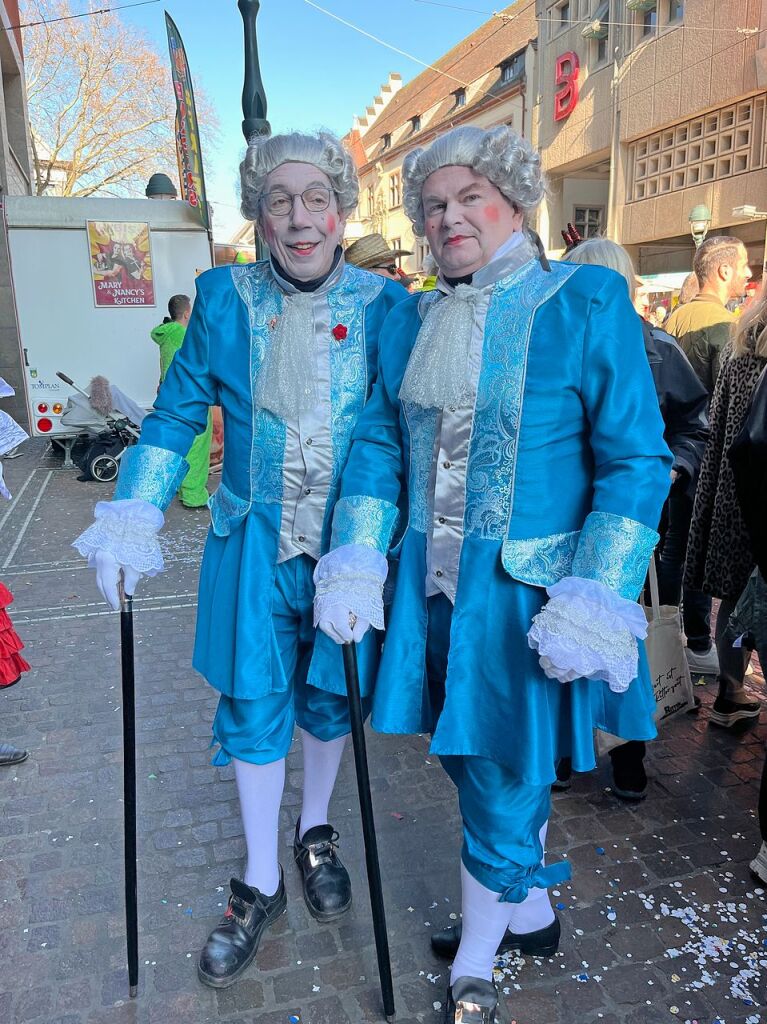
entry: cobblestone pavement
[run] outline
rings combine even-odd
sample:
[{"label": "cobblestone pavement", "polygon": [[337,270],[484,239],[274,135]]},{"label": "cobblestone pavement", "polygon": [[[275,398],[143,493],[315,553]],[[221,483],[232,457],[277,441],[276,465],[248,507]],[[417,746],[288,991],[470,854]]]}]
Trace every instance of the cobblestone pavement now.
[{"label": "cobblestone pavement", "polygon": [[[93,580],[68,543],[88,523],[94,500],[109,496],[109,486],[78,482],[56,459],[31,445],[24,457],[5,465],[15,502],[0,509],[0,577],[17,596],[12,612],[34,670],[18,685],[0,694],[0,736],[30,749],[29,761],[0,771],[0,1021],[16,1024],[200,1024],[211,1021],[268,1024],[359,1024],[381,1019],[352,762],[348,752],[331,812],[355,886],[355,906],[342,923],[320,927],[306,912],[289,848],[302,785],[300,753],[291,753],[280,835],[289,895],[288,911],[264,942],[255,968],[231,990],[216,993],[199,985],[195,969],[197,951],[223,908],[229,876],[239,872],[244,849],[231,770],[210,768],[207,748],[215,696],[189,668],[197,570],[207,515],[174,507],[168,515],[166,575],[142,585],[136,602],[140,943],[141,978],[138,1000],[127,1000],[122,889],[121,735],[118,620],[101,605]],[[649,750],[649,799],[634,809],[610,796],[607,768],[576,778],[570,793],[556,796],[549,836],[551,856],[571,859],[575,878],[553,894],[563,923],[562,952],[550,961],[512,959],[501,967],[510,1014],[516,1024],[652,1024],[669,1021],[732,1024],[767,1022],[767,902],[747,869],[760,843],[755,811],[763,754],[763,725],[733,735],[708,726],[711,680],[699,715],[678,718]],[[400,1024],[441,1022],[447,967],[431,956],[428,935],[459,912],[459,828],[452,788],[423,738],[369,736],[369,747]],[[756,674],[749,685],[760,691],[764,681]]]}]

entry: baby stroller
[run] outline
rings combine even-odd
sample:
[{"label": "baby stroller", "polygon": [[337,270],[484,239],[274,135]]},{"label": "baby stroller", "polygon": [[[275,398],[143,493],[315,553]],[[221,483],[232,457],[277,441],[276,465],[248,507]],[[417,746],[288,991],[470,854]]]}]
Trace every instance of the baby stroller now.
[{"label": "baby stroller", "polygon": [[116,479],[119,469],[119,462],[126,448],[138,440],[141,424],[146,414],[135,402],[103,377],[94,377],[86,390],[81,389],[65,373],[57,372],[57,376],[77,392],[69,398],[60,419],[63,425],[78,429],[82,432],[73,448],[72,458],[83,474],[77,479],[110,482]]}]

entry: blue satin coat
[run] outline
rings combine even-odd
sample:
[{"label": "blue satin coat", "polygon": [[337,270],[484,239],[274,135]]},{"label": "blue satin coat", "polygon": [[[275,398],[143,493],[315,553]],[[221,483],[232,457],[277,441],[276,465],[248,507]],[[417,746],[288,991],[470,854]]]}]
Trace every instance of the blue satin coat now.
[{"label": "blue satin coat", "polygon": [[[555,263],[548,273],[533,259],[494,286],[487,317],[466,476],[464,535],[450,636],[445,705],[433,735],[433,753],[483,756],[506,764],[528,784],[550,784],[558,756],[572,755],[576,771],[594,767],[592,728],[600,727],[627,739],[650,739],[655,735],[653,694],[642,644],[639,676],[624,695],[613,694],[605,683],[580,680],[564,685],[546,678],[526,640],[531,621],[547,599],[544,588],[569,575],[595,579],[633,601],[639,593],[657,536],[655,530],[669,486],[672,461],[644,349],[640,322],[631,305],[623,279],[604,268]],[[428,485],[438,413],[401,403],[398,394],[426,303],[414,295],[392,310],[382,330],[379,377],[373,395],[357,425],[333,525],[333,546],[362,543],[386,552],[392,538],[393,510],[405,489],[409,516],[393,552],[398,556],[397,578],[374,700],[373,726],[383,732],[430,732],[436,723],[426,677],[426,533],[431,513]]]},{"label": "blue satin coat", "polygon": [[[222,483],[210,500],[212,526],[202,563],[193,665],[217,690],[230,697],[254,700],[289,684],[273,664],[278,649],[269,643],[274,576],[278,558],[285,441],[285,424],[271,413],[255,408],[253,397],[259,370],[272,335],[270,326],[281,312],[283,295],[266,261],[246,266],[218,268],[199,276],[192,316],[183,343],[158,394],[153,411],[144,421],[139,444],[125,452],[114,499],[142,498],[163,510],[169,505],[186,470],[185,456],[195,435],[205,427],[209,405],[222,406],[225,440]],[[400,285],[348,264],[327,297],[332,322],[347,326],[347,338],[332,344],[331,358],[332,481],[325,509],[324,550],[328,547],[331,518],[355,423],[370,393],[378,359],[378,335],[388,311],[407,294]],[[346,693],[340,652],[333,642],[318,633],[308,679],[310,684],[332,692]],[[373,637],[360,648],[361,687],[369,694],[374,682],[377,641]]]}]

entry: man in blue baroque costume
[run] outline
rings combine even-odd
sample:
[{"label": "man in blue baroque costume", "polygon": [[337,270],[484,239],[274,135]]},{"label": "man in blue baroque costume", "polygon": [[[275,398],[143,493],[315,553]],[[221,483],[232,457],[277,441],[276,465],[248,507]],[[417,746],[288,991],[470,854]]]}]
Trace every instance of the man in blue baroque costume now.
[{"label": "man in blue baroque costume", "polygon": [[[304,896],[309,911],[321,922],[336,919],[351,906],[350,876],[338,857],[335,831],[328,821],[328,807],[350,725],[340,650],[312,625],[313,572],[320,555],[328,549],[331,518],[354,426],[369,395],[378,360],[378,334],[388,311],[408,293],[399,285],[345,263],[340,245],[347,216],[358,203],[358,183],[352,160],[334,136],[293,134],[252,139],[241,167],[243,215],[254,221],[271,250],[271,260],[211,270],[200,276],[190,325],[135,447],[126,452],[113,501],[96,505],[96,522],[74,543],[95,568],[101,591],[114,609],[119,606],[118,580],[131,595],[141,575],[154,575],[164,568],[157,536],[167,508],[188,468],[184,457],[195,435],[204,430],[210,405],[222,406],[226,441],[221,485],[210,501],[212,523],[202,562],[193,665],[221,695],[213,727],[217,764],[234,763],[247,848],[247,864],[243,879],[233,878],[227,912],[201,951],[197,973],[204,984],[219,988],[232,984],[252,962],[264,931],[286,908],[286,894],[278,853],[278,819],[285,778],[285,762],[296,723],[301,730],[304,764],[303,803],[294,838],[294,855],[302,872]],[[372,634],[362,639],[363,623],[358,627],[362,694],[369,708],[379,646]]]},{"label": "man in blue baroque costume", "polygon": [[[389,313],[381,335],[379,377],[356,430],[334,515],[331,550],[316,566],[315,621],[341,643],[354,641],[370,619],[379,620],[387,552],[399,562],[373,705],[373,727],[383,732],[432,732],[432,747],[457,787],[463,826],[461,924],[433,936],[436,951],[454,956],[444,1021],[500,1021],[502,1010],[491,976],[497,948],[549,955],[557,949],[560,929],[545,888],[569,877],[568,865],[544,863],[545,833],[557,759],[570,755],[576,771],[594,768],[593,728],[599,727],[631,741],[652,739],[655,701],[641,641],[647,629],[637,600],[657,537],[655,529],[670,482],[671,459],[638,324],[622,277],[604,268],[548,262],[525,224],[545,190],[538,155],[511,129],[460,127],[405,158],[404,203],[417,235],[427,238],[440,270],[436,291],[411,296]],[[401,488],[407,495],[408,522],[393,551],[389,552]]]}]

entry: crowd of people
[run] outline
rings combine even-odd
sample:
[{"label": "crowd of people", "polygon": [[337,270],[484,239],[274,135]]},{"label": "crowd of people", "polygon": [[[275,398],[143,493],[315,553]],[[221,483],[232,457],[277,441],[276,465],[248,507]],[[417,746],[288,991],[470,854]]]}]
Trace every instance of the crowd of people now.
[{"label": "crowd of people", "polygon": [[[754,565],[764,566],[764,423],[748,413],[753,390],[766,402],[767,296],[763,294],[735,325],[726,307],[750,276],[744,247],[734,238],[711,238],[695,254],[700,292],[659,328],[634,311],[635,272],[624,249],[603,239],[578,243],[563,261],[550,261],[529,224],[546,188],[537,152],[510,128],[460,127],[408,155],[403,168],[404,209],[435,260],[434,288],[408,293],[384,239],[359,240],[345,255],[340,241],[359,194],[354,164],[337,139],[325,133],[253,138],[241,167],[243,208],[270,249],[269,259],[201,274],[183,342],[173,355],[138,444],[125,452],[113,501],[97,504],[94,523],[76,541],[112,608],[145,577],[164,570],[158,537],[168,505],[189,474],[188,451],[209,428],[210,406],[221,406],[226,427],[222,479],[210,502],[212,522],[202,561],[193,665],[221,695],[213,724],[214,765],[233,762],[247,851],[242,877],[233,879],[226,913],[206,939],[197,966],[202,984],[226,988],[251,967],[265,932],[286,908],[286,882],[278,856],[278,825],[289,746],[298,725],[304,760],[303,800],[292,843],[306,906],[320,923],[348,913],[353,894],[328,809],[350,726],[340,645],[356,643],[364,709],[376,731],[426,734],[456,788],[463,828],[461,921],[434,934],[433,949],[452,960],[444,1022],[503,1019],[492,968],[498,949],[550,956],[558,947],[561,929],[546,888],[569,878],[569,863],[544,857],[552,784],[595,766],[595,729],[621,738],[612,755],[617,795],[640,800],[646,792],[645,743],[655,738],[655,697],[643,645],[648,623],[638,600],[656,548],[663,603],[682,606],[692,666],[720,674],[712,719],[727,727],[760,712],[742,688],[749,646],[764,644],[765,586]],[[722,601],[712,639],[711,596]]]}]

